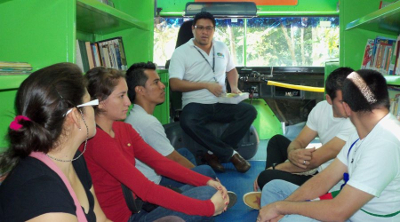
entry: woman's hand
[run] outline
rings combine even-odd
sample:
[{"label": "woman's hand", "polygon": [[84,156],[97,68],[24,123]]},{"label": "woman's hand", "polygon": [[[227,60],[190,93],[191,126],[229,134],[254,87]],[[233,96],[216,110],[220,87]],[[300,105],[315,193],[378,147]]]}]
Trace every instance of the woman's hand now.
[{"label": "woman's hand", "polygon": [[227,209],[227,205],[229,204],[229,196],[228,196],[226,188],[218,181],[213,180],[209,180],[207,183],[207,185],[213,187],[218,190],[213,196],[211,199],[215,207],[215,211],[214,216],[218,215]]},{"label": "woman's hand", "polygon": [[220,214],[225,211],[226,211],[227,206],[229,202],[229,197],[223,198],[222,193],[223,192],[218,191],[211,197],[211,201],[214,205],[215,209],[213,217],[214,216],[216,216]]},{"label": "woman's hand", "polygon": [[226,188],[218,181],[213,180],[209,180],[207,183],[207,185],[213,187],[219,191],[220,191],[224,199],[228,197]]}]

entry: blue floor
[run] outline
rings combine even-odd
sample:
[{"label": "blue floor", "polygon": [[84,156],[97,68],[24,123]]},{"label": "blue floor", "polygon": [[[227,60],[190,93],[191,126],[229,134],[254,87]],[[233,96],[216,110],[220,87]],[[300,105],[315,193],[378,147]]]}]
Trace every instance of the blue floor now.
[{"label": "blue floor", "polygon": [[243,199],[243,195],[248,192],[253,191],[253,183],[255,179],[261,171],[265,169],[266,151],[266,146],[269,140],[260,141],[257,152],[255,156],[249,160],[251,167],[249,171],[243,174],[236,171],[234,167],[231,163],[225,163],[223,164],[226,170],[226,173],[216,173],[221,182],[227,189],[236,193],[238,198],[237,203],[230,209],[226,212],[214,218],[216,222],[235,222],[256,221],[258,211],[250,208],[244,204]]},{"label": "blue floor", "polygon": [[238,198],[236,204],[230,209],[224,213],[214,218],[216,222],[235,222],[256,221],[258,211],[250,208],[244,204],[243,199],[243,195],[248,192],[253,191],[253,182],[258,175],[265,167],[265,160],[263,161],[250,161],[251,167],[249,171],[243,174],[236,171],[231,163],[223,164],[226,170],[226,173],[216,173],[221,182],[227,189],[236,193]]},{"label": "blue floor", "polygon": [[[226,173],[217,173],[217,177],[219,178],[221,182],[227,189],[236,193],[238,198],[237,203],[230,209],[226,212],[214,218],[216,222],[239,222],[256,221],[258,210],[254,210],[245,205],[243,201],[243,195],[248,192],[253,191],[253,183],[258,174],[265,169],[266,159],[266,148],[269,140],[263,140],[259,143],[257,152],[254,157],[249,160],[251,167],[249,171],[243,174],[236,171],[234,167],[231,163],[225,163],[223,164],[226,170]],[[286,128],[285,136],[286,136],[290,139],[294,139],[302,129],[305,123],[300,123]]]}]

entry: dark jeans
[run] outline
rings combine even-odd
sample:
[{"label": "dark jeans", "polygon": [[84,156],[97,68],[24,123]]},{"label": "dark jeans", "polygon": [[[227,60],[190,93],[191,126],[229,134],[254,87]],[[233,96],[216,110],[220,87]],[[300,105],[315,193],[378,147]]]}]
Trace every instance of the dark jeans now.
[{"label": "dark jeans", "polygon": [[[193,172],[194,171],[205,176],[209,177],[213,179],[216,179],[216,175],[213,169],[208,165],[202,165],[192,168]],[[166,186],[181,187],[186,185],[178,181],[162,176],[162,178],[160,182],[160,185]]]},{"label": "dark jeans", "polygon": [[[137,214],[133,214],[127,222],[132,222],[136,221],[143,222],[153,221],[167,216],[176,216],[183,219],[186,222],[199,222],[214,221],[213,217],[200,216],[190,215],[176,211],[171,210],[160,206],[155,209],[149,213],[143,210]],[[181,194],[189,197],[201,200],[207,200],[211,198],[217,191],[216,189],[210,186],[206,186],[194,187],[189,185],[185,185],[180,189],[185,191]],[[194,205],[190,207],[195,207]]]},{"label": "dark jeans", "polygon": [[[228,162],[241,139],[245,136],[257,115],[257,111],[252,105],[242,102],[238,104],[224,104],[220,103],[212,104],[207,104],[191,103],[185,106],[180,117],[180,123],[183,130],[195,141],[215,154],[219,158],[221,162]],[[229,123],[229,125],[219,138],[204,126],[210,122],[214,122]]]},{"label": "dark jeans", "polygon": [[[147,212],[143,210],[137,214],[132,215],[128,222],[139,221],[151,221],[168,216],[177,216],[185,221],[213,221],[213,217],[205,217],[192,215],[188,215],[180,212],[174,211],[162,207],[158,207],[150,212]],[[217,190],[209,186],[194,187],[190,185],[186,185],[178,181],[162,176],[160,183],[160,185],[168,187],[169,186],[175,187],[181,190],[183,195],[191,197],[196,199],[205,200],[210,199],[214,195]],[[192,170],[200,174],[204,175],[213,179],[216,179],[216,175],[212,168],[208,165],[201,165],[193,168]],[[177,150],[180,154],[192,161],[194,161],[194,157],[187,148],[182,148]]]},{"label": "dark jeans", "polygon": [[275,179],[279,179],[287,181],[300,186],[313,176],[306,176],[293,174],[285,171],[275,170],[267,170],[267,168],[271,167],[273,163],[277,163],[277,164],[285,162],[288,159],[287,148],[291,142],[290,140],[285,137],[281,135],[274,135],[269,141],[267,147],[267,151],[266,170],[260,173],[257,181],[260,188],[261,189],[269,182]]}]

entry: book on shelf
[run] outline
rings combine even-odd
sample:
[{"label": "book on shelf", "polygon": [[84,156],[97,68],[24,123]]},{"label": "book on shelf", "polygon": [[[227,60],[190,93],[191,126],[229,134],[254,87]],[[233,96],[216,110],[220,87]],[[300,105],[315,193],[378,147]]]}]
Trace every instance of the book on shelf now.
[{"label": "book on shelf", "polygon": [[400,94],[397,94],[394,96],[395,97],[390,99],[390,113],[392,113],[399,121],[400,119]]},{"label": "book on shelf", "polygon": [[385,1],[381,0],[379,4],[379,9],[386,7],[396,2],[397,1]]},{"label": "book on shelf", "polygon": [[79,40],[76,40],[76,64],[81,67],[82,71],[85,72],[92,68],[102,66],[108,68],[112,68],[122,70],[127,70],[127,65],[125,53],[123,47],[122,37],[118,37],[111,39],[95,42],[91,42]]},{"label": "book on shelf", "polygon": [[99,44],[101,60],[106,64],[105,67],[113,68],[122,70],[126,70],[127,68],[127,64],[126,57],[123,45],[122,39],[123,38],[119,37],[118,38],[110,39],[98,42]]},{"label": "book on shelf", "polygon": [[218,97],[218,102],[220,103],[233,104],[237,104],[242,101],[249,98],[249,93],[247,92],[243,92],[238,94],[232,93],[228,93],[221,95],[223,96]]},{"label": "book on shelf", "polygon": [[363,69],[368,68],[371,66],[371,63],[373,59],[373,54],[374,40],[372,39],[368,39],[367,42],[364,52],[364,54],[361,68]]},{"label": "book on shelf", "polygon": [[89,68],[91,69],[95,67],[94,64],[94,55],[92,50],[91,43],[89,42],[85,42],[85,47],[88,59]]},{"label": "book on shelf", "polygon": [[[384,75],[388,74],[392,75],[396,74],[394,70],[395,63],[396,59],[396,50],[395,50],[397,43],[396,39],[389,38],[383,37],[377,37],[374,39],[368,39],[364,50],[363,61],[362,59],[361,69],[372,69],[378,71]],[[400,73],[397,73],[398,76]]]},{"label": "book on shelf", "polygon": [[0,75],[13,75],[26,74],[30,74],[32,70],[32,65],[26,62],[16,62],[0,61]]},{"label": "book on shelf", "polygon": [[390,66],[391,67],[393,68],[393,72],[392,70],[393,75],[400,75],[400,34],[397,38],[395,47],[394,48],[393,53]]}]

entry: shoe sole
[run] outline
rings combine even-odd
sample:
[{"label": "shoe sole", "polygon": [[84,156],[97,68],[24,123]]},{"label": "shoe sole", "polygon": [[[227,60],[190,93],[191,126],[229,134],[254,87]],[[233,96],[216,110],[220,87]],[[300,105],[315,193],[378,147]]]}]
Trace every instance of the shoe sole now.
[{"label": "shoe sole", "polygon": [[243,197],[243,202],[248,206],[253,209],[259,210],[261,208],[260,206],[261,196],[261,192],[248,192],[250,193],[246,193]]},{"label": "shoe sole", "polygon": [[234,206],[236,204],[237,200],[237,196],[234,192],[230,191],[227,192],[227,193],[229,197],[229,202],[227,208],[227,210]]}]

